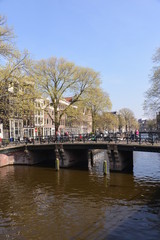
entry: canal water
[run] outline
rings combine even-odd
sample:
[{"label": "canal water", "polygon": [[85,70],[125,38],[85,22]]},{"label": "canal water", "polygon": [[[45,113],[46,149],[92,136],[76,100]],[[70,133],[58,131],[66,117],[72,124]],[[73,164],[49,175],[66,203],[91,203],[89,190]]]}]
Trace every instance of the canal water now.
[{"label": "canal water", "polygon": [[134,166],[133,173],[129,174],[117,173],[108,173],[105,177],[103,174],[103,161],[98,157],[93,167],[89,166],[89,170],[67,169],[62,169],[58,172],[53,168],[45,166],[9,166],[0,168],[0,240],[12,239],[21,240],[91,240],[111,239],[134,240],[149,240],[160,239],[160,154],[154,153],[146,153],[134,152]]}]

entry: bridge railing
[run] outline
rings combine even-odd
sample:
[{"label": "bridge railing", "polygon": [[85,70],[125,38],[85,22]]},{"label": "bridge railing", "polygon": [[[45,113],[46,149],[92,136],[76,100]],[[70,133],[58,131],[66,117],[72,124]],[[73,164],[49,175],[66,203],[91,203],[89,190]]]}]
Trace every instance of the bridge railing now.
[{"label": "bridge railing", "polygon": [[9,145],[10,146],[25,144],[41,144],[60,143],[68,143],[66,142],[73,143],[77,143],[98,142],[117,143],[134,144],[132,143],[145,144],[151,144],[151,145],[160,143],[160,138],[158,135],[151,133],[139,133],[141,134],[137,137],[133,136],[135,135],[127,134],[123,135],[123,136],[119,134],[108,134],[107,136],[101,135],[97,135],[91,134],[93,135],[85,134],[73,134],[66,136],[63,135],[59,136],[40,136],[33,138],[25,138],[22,140],[6,139],[2,139],[0,142],[0,147],[5,147]]}]

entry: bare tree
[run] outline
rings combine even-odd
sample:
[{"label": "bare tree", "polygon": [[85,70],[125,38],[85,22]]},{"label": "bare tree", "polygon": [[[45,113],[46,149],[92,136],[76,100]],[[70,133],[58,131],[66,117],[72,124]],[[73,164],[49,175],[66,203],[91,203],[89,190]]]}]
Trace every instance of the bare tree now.
[{"label": "bare tree", "polygon": [[126,108],[122,108],[119,112],[119,114],[123,120],[124,121],[120,121],[124,123],[125,128],[126,132],[130,131],[131,129],[131,128],[135,127],[133,128],[137,127],[137,122],[134,116],[134,114],[130,109]]},{"label": "bare tree", "polygon": [[99,84],[98,86],[91,88],[89,92],[87,92],[87,93],[83,101],[84,101],[84,103],[91,112],[92,116],[92,132],[95,132],[97,126],[98,120],[98,118],[99,114],[103,114],[102,113],[111,109],[112,104],[109,97],[108,93],[104,92],[100,87]]},{"label": "bare tree", "polygon": [[5,17],[0,15],[0,60],[2,60],[2,58],[7,58],[12,57],[16,55],[16,49],[15,51],[14,41],[13,41],[15,37],[14,34],[13,30],[7,26],[6,22],[6,18]]},{"label": "bare tree", "polygon": [[34,103],[35,99],[39,96],[36,91],[34,77],[30,74],[32,66],[31,59],[30,61],[29,56],[27,52],[23,53],[25,54],[17,54],[17,57],[11,58],[5,66],[1,66],[0,69],[0,119],[3,123],[3,125],[4,129],[8,129],[9,125],[9,118],[14,118],[15,116],[21,118],[25,115],[29,114],[34,111]]},{"label": "bare tree", "polygon": [[[68,109],[72,106],[92,87],[99,81],[99,74],[93,70],[88,68],[81,67],[77,67],[74,63],[68,61],[62,58],[58,59],[55,57],[46,60],[42,60],[38,61],[35,65],[35,77],[37,80],[37,84],[38,88],[42,94],[43,97],[49,98],[52,105],[54,109],[54,118],[50,117],[55,124],[55,134],[58,130],[62,116],[66,113]],[[59,107],[60,101],[67,95],[73,96],[71,101],[69,105],[59,111]],[[46,106],[46,112],[48,107]]]},{"label": "bare tree", "polygon": [[155,113],[160,111],[160,48],[158,49],[157,49],[156,53],[153,57],[153,61],[155,64],[154,68],[153,66],[152,75],[150,81],[151,85],[149,89],[145,92],[145,98],[143,107],[144,111],[146,114],[150,114],[155,116]]}]

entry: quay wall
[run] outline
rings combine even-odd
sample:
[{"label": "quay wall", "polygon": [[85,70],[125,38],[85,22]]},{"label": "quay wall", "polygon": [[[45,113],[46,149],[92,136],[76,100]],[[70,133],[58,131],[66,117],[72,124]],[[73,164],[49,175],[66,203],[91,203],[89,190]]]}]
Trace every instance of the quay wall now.
[{"label": "quay wall", "polygon": [[17,165],[15,164],[24,165],[30,165],[37,164],[41,159],[42,161],[43,157],[38,155],[41,155],[30,151],[29,151],[23,146],[24,147],[8,148],[0,150],[0,167],[6,166],[9,165]]}]

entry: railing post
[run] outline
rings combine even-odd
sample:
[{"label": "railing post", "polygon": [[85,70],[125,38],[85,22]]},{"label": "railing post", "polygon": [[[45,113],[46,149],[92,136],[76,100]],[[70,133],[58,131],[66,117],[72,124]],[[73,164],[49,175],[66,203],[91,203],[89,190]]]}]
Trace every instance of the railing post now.
[{"label": "railing post", "polygon": [[154,144],[153,133],[152,134],[152,146]]}]

